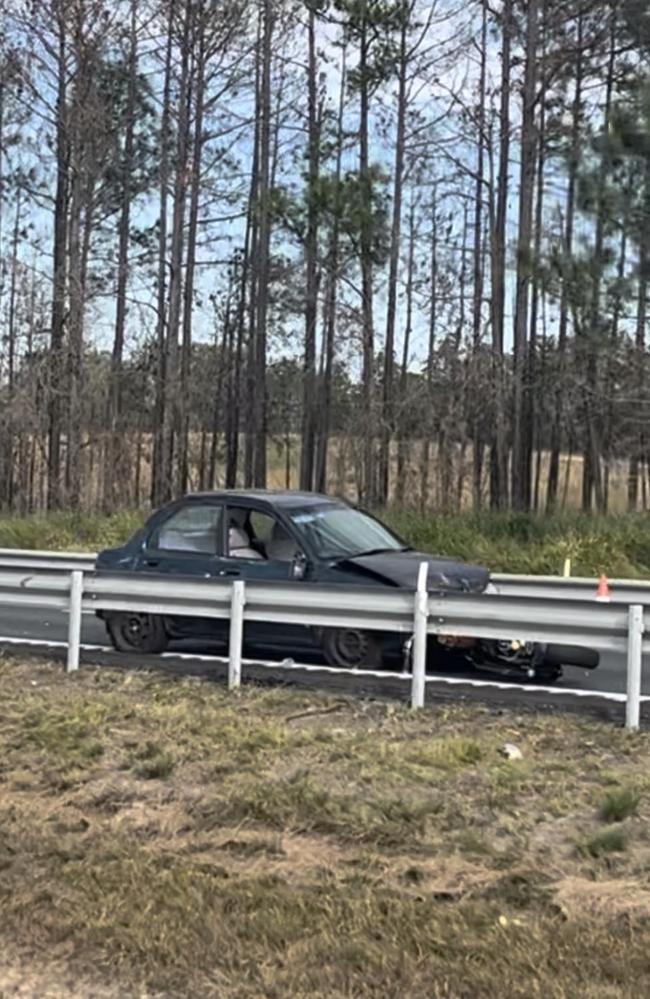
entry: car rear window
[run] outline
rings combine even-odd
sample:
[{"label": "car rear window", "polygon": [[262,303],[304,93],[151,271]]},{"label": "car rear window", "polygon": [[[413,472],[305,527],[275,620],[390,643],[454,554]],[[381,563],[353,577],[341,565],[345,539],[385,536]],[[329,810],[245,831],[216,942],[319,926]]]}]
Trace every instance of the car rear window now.
[{"label": "car rear window", "polygon": [[194,552],[213,556],[217,552],[222,513],[222,508],[218,506],[193,504],[177,511],[153,531],[149,543],[150,547],[165,551]]}]

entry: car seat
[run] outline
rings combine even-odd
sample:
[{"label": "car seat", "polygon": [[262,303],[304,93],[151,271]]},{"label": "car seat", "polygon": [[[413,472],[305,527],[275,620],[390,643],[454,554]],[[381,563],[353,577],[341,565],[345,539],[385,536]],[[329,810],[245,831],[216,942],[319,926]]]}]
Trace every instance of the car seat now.
[{"label": "car seat", "polygon": [[275,521],[270,539],[266,544],[267,559],[284,562],[291,562],[295,559],[297,551],[297,546],[295,541],[290,536],[286,530],[279,522]]},{"label": "car seat", "polygon": [[260,560],[264,557],[250,546],[250,538],[245,525],[248,514],[245,510],[229,510],[229,522],[228,545],[230,557],[246,559]]}]

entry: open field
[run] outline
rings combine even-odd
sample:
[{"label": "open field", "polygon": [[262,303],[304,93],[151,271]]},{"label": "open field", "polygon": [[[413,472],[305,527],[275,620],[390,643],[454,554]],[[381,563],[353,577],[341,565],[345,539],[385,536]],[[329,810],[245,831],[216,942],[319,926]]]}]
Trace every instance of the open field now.
[{"label": "open field", "polygon": [[[566,558],[571,558],[573,575],[596,575],[604,571],[611,577],[650,577],[650,517],[643,513],[603,517],[591,517],[576,513],[565,513],[550,517],[511,513],[496,514],[488,513],[425,514],[391,508],[379,514],[414,547],[488,565],[493,571],[550,574],[560,574]],[[147,513],[143,510],[124,512],[110,516],[65,513],[24,518],[0,518],[0,547],[89,551],[118,544],[143,523]]]},{"label": "open field", "polygon": [[[650,993],[650,738],[584,719],[498,711],[476,706],[439,707],[414,715],[392,704],[363,703],[306,693],[249,688],[234,697],[215,684],[103,669],[66,677],[54,665],[0,661],[3,710],[0,720],[0,995],[64,999],[198,996],[216,999],[386,997],[417,999],[573,999],[610,999]],[[504,742],[516,742],[524,759],[508,761],[498,753]]]}]

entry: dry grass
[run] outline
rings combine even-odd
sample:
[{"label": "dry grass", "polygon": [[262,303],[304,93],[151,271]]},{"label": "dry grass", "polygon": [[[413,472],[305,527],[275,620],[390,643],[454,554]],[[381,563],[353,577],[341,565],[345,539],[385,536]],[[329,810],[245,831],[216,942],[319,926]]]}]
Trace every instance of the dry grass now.
[{"label": "dry grass", "polygon": [[[443,495],[443,481],[448,482],[455,507],[467,512],[474,507],[474,457],[471,443],[453,446],[450,453],[439,454],[436,441],[430,441],[426,501],[422,504],[422,439],[412,439],[407,444],[404,472],[404,495],[413,507],[440,508],[451,501]],[[327,492],[342,494],[355,501],[358,495],[363,442],[354,436],[336,435],[330,439],[329,450]],[[130,473],[119,487],[124,505],[133,508],[146,504],[151,492],[152,440],[149,434],[140,435],[140,470],[136,473],[138,442],[136,435],[127,434],[122,443],[122,449],[130,467]],[[115,473],[103,460],[105,442],[101,434],[94,434],[84,439],[81,457],[82,509],[89,511],[101,509],[103,504],[105,475]],[[288,439],[270,438],[267,442],[267,483],[270,488],[298,488],[300,468],[300,438],[290,434]],[[583,460],[581,456],[565,453],[560,456],[558,499],[561,508],[568,511],[582,509]],[[611,513],[621,514],[627,511],[629,467],[628,459],[614,459],[609,464],[608,504]],[[202,489],[201,462],[210,451],[211,441],[203,448],[200,433],[189,433],[187,453],[190,489]],[[46,441],[36,441],[36,459],[34,490],[30,507],[42,511],[46,504]],[[544,451],[541,456],[539,483],[539,509],[544,510],[551,454]],[[390,494],[396,495],[398,476],[398,443],[393,441],[389,466]],[[218,441],[215,487],[224,488],[224,443],[221,436]],[[489,493],[489,454],[486,450],[483,457],[481,492],[486,504]],[[647,510],[650,485],[647,474],[641,481],[641,509]],[[16,474],[20,482],[24,480],[25,467],[17,464]]]},{"label": "dry grass", "polygon": [[[564,999],[575,996],[603,999],[650,993],[647,953],[650,918],[649,739],[586,720],[499,712],[475,706],[439,707],[414,715],[395,705],[357,702],[305,693],[248,689],[236,697],[206,682],[87,670],[70,679],[52,665],[0,662],[3,702],[0,735],[0,995],[39,997],[273,999],[367,997],[423,999]],[[506,763],[497,752],[505,740],[519,744],[524,760]],[[612,845],[613,830],[625,847]]]}]

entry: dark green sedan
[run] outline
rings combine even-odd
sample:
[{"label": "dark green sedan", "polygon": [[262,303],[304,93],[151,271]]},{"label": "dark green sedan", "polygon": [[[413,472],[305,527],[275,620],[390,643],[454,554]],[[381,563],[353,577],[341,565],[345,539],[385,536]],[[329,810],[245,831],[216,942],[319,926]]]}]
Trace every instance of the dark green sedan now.
[{"label": "dark green sedan", "polygon": [[[380,521],[341,500],[320,495],[288,491],[245,490],[191,494],[158,510],[124,546],[99,553],[96,570],[253,580],[373,586],[415,590],[419,565],[427,561],[429,591],[483,593],[489,586],[489,570],[413,550]],[[376,668],[386,661],[403,660],[409,649],[402,636],[378,631],[312,628],[252,622],[246,625],[246,643],[248,647],[292,654],[321,653],[329,664],[349,668]],[[594,651],[575,648],[442,637],[433,640],[432,661],[437,669],[459,659],[481,668],[504,669],[551,682],[561,676],[563,663],[593,669],[599,662]],[[112,643],[120,651],[161,652],[173,641],[188,639],[201,642],[227,641],[228,621],[221,619],[163,617],[118,612],[102,614]]]}]

